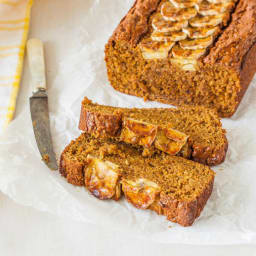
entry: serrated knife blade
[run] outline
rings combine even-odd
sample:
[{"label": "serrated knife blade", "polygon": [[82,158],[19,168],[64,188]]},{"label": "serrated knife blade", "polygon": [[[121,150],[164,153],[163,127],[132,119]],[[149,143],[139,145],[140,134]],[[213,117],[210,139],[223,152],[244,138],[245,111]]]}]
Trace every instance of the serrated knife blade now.
[{"label": "serrated knife blade", "polygon": [[27,52],[30,70],[32,78],[33,90],[33,94],[30,98],[30,109],[33,129],[38,148],[42,157],[42,159],[48,167],[52,170],[57,170],[58,168],[56,157],[53,148],[52,139],[50,129],[50,124],[48,106],[48,97],[46,87],[45,70],[44,57],[43,44],[40,40],[36,39],[30,39],[27,43]]}]

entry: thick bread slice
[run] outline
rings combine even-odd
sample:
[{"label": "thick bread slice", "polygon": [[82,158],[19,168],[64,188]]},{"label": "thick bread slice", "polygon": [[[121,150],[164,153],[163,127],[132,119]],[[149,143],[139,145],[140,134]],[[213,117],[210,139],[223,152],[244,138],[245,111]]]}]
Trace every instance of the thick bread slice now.
[{"label": "thick bread slice", "polygon": [[80,137],[73,141],[66,147],[61,156],[60,165],[60,173],[66,178],[68,182],[74,185],[84,186],[96,197],[100,199],[111,199],[118,200],[123,193],[128,201],[136,207],[140,209],[151,209],[158,213],[166,216],[168,220],[179,223],[184,226],[190,226],[200,214],[212,192],[214,180],[214,172],[207,166],[179,157],[162,154],[155,155],[150,158],[143,158],[139,150],[124,143],[117,142],[110,139],[97,139],[87,134],[82,134]]},{"label": "thick bread slice", "polygon": [[[222,163],[225,158],[228,145],[224,130],[220,121],[215,111],[201,107],[170,109],[159,108],[155,109],[137,109],[119,108],[108,106],[99,105],[90,101],[89,99],[85,98],[82,103],[79,127],[79,129],[97,137],[101,137],[114,138],[120,141],[139,146],[140,145],[144,146],[146,153],[151,153],[157,150],[163,151],[172,155],[177,155],[189,158],[195,161],[209,165],[216,165]],[[160,146],[157,139],[152,139],[152,132],[156,126],[158,130],[167,130],[168,135],[163,138]],[[132,128],[127,124],[132,121]],[[174,137],[178,134],[179,139]],[[139,126],[141,122],[144,127]],[[164,144],[168,144],[167,149]],[[156,134],[154,138],[158,138]],[[145,141],[141,142],[142,138]]]}]

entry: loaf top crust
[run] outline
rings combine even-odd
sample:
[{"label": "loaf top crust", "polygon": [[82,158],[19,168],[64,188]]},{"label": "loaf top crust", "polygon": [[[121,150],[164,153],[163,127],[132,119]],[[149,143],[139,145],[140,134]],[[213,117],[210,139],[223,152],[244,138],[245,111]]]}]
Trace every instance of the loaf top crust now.
[{"label": "loaf top crust", "polygon": [[[244,57],[256,41],[256,0],[239,0],[234,12],[233,12],[231,21],[227,27],[223,29],[222,33],[216,42],[214,46],[210,49],[209,54],[204,57],[203,62],[211,65],[216,64],[228,67],[239,72],[242,66]],[[161,0],[136,0],[134,4],[126,15],[121,21],[109,41],[109,43],[113,43],[116,41],[126,41],[134,48],[142,38],[149,30],[150,25],[149,25],[148,21],[152,13],[156,11]]]},{"label": "loaf top crust", "polygon": [[205,63],[209,63],[212,64],[216,63],[231,67],[234,69],[240,69],[243,63],[243,59],[246,54],[250,49],[256,42],[256,0],[240,0],[237,6],[235,11],[232,15],[232,19],[231,22],[221,35],[213,48],[211,49],[209,54],[204,59]]},{"label": "loaf top crust", "polygon": [[134,47],[138,44],[139,40],[149,31],[149,27],[148,20],[151,15],[157,8],[161,0],[136,0],[134,4],[129,11],[125,17],[123,18],[110,39],[110,41],[112,41],[123,40],[128,42]]}]

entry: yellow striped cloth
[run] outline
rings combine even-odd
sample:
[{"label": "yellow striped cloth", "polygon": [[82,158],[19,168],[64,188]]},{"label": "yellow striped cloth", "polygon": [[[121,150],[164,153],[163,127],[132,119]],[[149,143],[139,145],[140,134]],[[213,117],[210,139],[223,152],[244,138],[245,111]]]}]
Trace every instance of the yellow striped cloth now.
[{"label": "yellow striped cloth", "polygon": [[0,132],[4,130],[13,117],[22,73],[23,61],[26,41],[28,33],[30,17],[31,7],[34,0],[0,0]]}]

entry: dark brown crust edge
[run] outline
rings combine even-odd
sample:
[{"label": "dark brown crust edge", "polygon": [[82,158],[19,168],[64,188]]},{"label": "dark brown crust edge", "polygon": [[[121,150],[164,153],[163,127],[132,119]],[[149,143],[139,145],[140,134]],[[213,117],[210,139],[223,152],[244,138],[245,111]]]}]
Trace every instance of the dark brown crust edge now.
[{"label": "dark brown crust edge", "polygon": [[111,115],[107,115],[100,113],[98,113],[87,111],[83,108],[83,103],[81,107],[81,108],[79,124],[79,129],[85,132],[90,134],[99,135],[104,138],[104,135],[113,136],[113,137],[118,135],[120,131],[122,124],[122,115],[118,113],[113,114]]},{"label": "dark brown crust edge", "polygon": [[179,223],[180,225],[185,226],[191,226],[194,222],[197,217],[199,217],[211,194],[213,189],[214,180],[214,176],[212,180],[207,186],[199,197],[195,200],[191,202],[180,202],[176,200],[173,200],[168,197],[168,195],[161,195],[160,197],[160,201],[163,207],[163,211],[168,220]]},{"label": "dark brown crust edge", "polygon": [[236,111],[240,104],[244,95],[246,92],[256,72],[256,41],[244,58],[240,74],[240,79],[241,89],[238,95],[238,102],[235,111]]},{"label": "dark brown crust edge", "polygon": [[[121,129],[122,123],[122,117],[121,113],[109,115],[102,114],[87,110],[82,105],[81,110],[79,125],[79,129],[87,133],[89,133],[97,137],[98,136],[102,137],[109,136],[113,137],[118,136]],[[191,160],[204,164],[211,166],[217,165],[222,163],[225,159],[228,146],[228,142],[226,136],[223,134],[225,142],[217,151],[215,148],[208,147],[201,145],[192,144],[192,155]]]},{"label": "dark brown crust edge", "polygon": [[[187,226],[191,226],[194,222],[197,217],[199,217],[211,194],[213,189],[214,179],[214,175],[211,181],[201,194],[196,200],[189,202],[174,200],[167,195],[163,193],[160,194],[160,201],[161,209],[155,210],[158,214],[162,214],[166,216],[169,221],[175,222],[185,227]],[[60,158],[59,171],[62,176],[66,178],[67,182],[73,185],[80,186],[85,186],[84,179],[84,169],[85,169],[83,165],[79,163],[65,158],[65,153],[68,149],[70,145],[68,145],[64,150]]]},{"label": "dark brown crust edge", "polygon": [[131,8],[128,12],[123,18],[113,33],[109,41],[110,43],[115,40],[123,40],[128,42],[134,47],[135,47],[143,35],[145,35],[148,31],[148,19],[152,13],[156,10],[160,2],[160,0],[136,0]]}]

